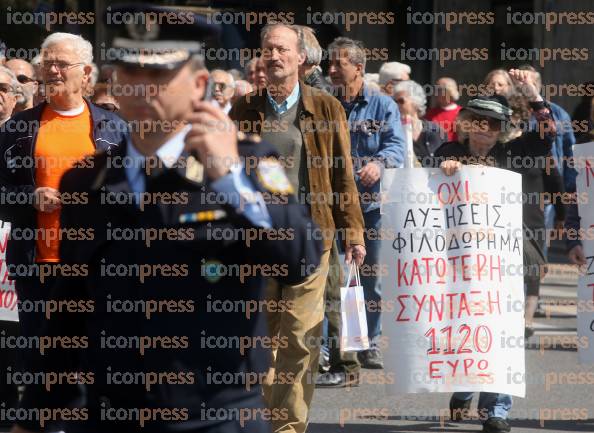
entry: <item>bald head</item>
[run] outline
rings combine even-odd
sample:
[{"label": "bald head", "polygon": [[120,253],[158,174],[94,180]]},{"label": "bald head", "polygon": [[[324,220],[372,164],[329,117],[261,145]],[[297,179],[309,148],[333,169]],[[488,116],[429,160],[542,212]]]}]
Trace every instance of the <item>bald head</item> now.
[{"label": "bald head", "polygon": [[35,80],[36,78],[35,69],[31,63],[21,59],[11,59],[6,62],[5,66],[13,72],[22,86],[24,98],[21,109],[27,109],[32,107],[35,103],[34,99],[38,91],[38,85]]},{"label": "bald head", "polygon": [[455,80],[449,77],[441,77],[436,81],[437,89],[435,97],[435,100],[438,106],[443,108],[458,100],[460,96],[459,93],[457,84]]},{"label": "bald head", "polygon": [[13,71],[17,77],[20,75],[25,75],[30,78],[35,78],[35,72],[33,66],[28,62],[24,60],[20,59],[11,59],[6,62],[5,66]]}]

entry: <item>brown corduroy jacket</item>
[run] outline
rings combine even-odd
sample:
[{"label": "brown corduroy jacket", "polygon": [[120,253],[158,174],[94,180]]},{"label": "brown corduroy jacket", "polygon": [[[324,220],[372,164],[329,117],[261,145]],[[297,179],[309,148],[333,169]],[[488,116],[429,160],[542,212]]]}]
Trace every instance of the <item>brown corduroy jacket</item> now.
[{"label": "brown corduroy jacket", "polygon": [[[350,135],[344,110],[337,99],[325,92],[306,85],[300,81],[300,100],[303,108],[299,115],[299,122],[305,148],[308,167],[308,176],[311,195],[311,208],[312,218],[320,228],[325,250],[330,248],[334,237],[335,229],[344,232],[344,238],[347,245],[364,245],[363,231],[364,225],[357,189],[354,179],[351,153]],[[260,135],[264,124],[267,95],[266,91],[255,91],[239,99],[233,106],[229,114],[243,133]]]}]

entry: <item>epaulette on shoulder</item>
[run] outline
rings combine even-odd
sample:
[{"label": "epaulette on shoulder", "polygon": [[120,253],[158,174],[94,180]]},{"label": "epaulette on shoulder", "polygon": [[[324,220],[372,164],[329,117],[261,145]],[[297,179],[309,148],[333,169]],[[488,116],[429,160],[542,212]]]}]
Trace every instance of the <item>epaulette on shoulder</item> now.
[{"label": "epaulette on shoulder", "polygon": [[256,134],[247,134],[241,131],[238,131],[237,134],[238,143],[245,144],[253,144],[260,143],[262,140],[260,136]]}]

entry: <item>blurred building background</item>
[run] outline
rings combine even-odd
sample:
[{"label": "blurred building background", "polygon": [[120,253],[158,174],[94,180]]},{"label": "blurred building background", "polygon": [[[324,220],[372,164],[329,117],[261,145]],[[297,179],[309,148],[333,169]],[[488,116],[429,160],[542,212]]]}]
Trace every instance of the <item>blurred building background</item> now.
[{"label": "blurred building background", "polygon": [[[336,36],[343,35],[362,40],[371,49],[383,49],[388,58],[373,59],[368,63],[367,72],[376,72],[383,61],[398,61],[409,64],[413,69],[412,78],[421,83],[433,83],[438,76],[452,76],[461,84],[479,84],[489,70],[502,66],[506,68],[528,63],[541,70],[544,82],[551,84],[579,84],[593,79],[594,39],[592,35],[592,24],[576,25],[567,24],[555,25],[548,30],[544,25],[508,23],[509,12],[544,12],[581,11],[594,13],[594,3],[590,0],[515,0],[312,0],[306,1],[280,0],[155,0],[157,4],[188,7],[206,14],[215,11],[268,11],[292,13],[297,24],[308,24],[316,29],[322,46],[326,46]],[[47,27],[33,23],[14,25],[10,20],[18,12],[44,13],[49,12],[94,12],[100,18],[107,7],[124,2],[109,0],[2,0],[0,11],[0,37],[8,47],[34,50],[48,33]],[[492,12],[495,18],[493,25],[454,24],[448,28],[443,24],[411,24],[411,14],[429,12]],[[587,50],[587,59],[546,61],[543,69],[537,58],[517,60],[502,58],[501,47],[523,49],[523,54],[534,48],[574,48]],[[101,20],[95,20],[94,24],[71,24],[53,25],[52,31],[66,31],[80,34],[94,42],[96,58],[101,65],[101,50],[109,47],[110,35]],[[223,48],[258,47],[260,25],[252,26],[248,32],[243,24],[223,25],[223,38],[215,44]],[[442,64],[436,59],[413,60],[402,54],[404,49],[422,59],[431,48],[444,49],[450,48],[488,49],[487,59],[446,61]],[[348,30],[341,20],[341,12],[392,12],[393,24],[353,24]],[[578,96],[563,95],[550,97],[571,113],[580,100]],[[315,12],[328,12],[337,16],[332,24],[318,24],[310,22]],[[211,66],[240,67],[238,60],[211,62]],[[463,93],[463,103],[467,95]]]}]

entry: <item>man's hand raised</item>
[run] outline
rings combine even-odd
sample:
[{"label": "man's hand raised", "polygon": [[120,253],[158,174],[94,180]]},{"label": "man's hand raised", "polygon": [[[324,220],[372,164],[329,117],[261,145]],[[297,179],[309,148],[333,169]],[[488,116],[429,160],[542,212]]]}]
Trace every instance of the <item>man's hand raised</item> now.
[{"label": "man's hand raised", "polygon": [[204,167],[207,175],[212,181],[227,174],[232,166],[240,162],[237,144],[237,132],[233,121],[220,109],[207,102],[202,101],[194,104],[194,110],[186,119],[192,127],[185,139],[185,150],[196,155]]}]

